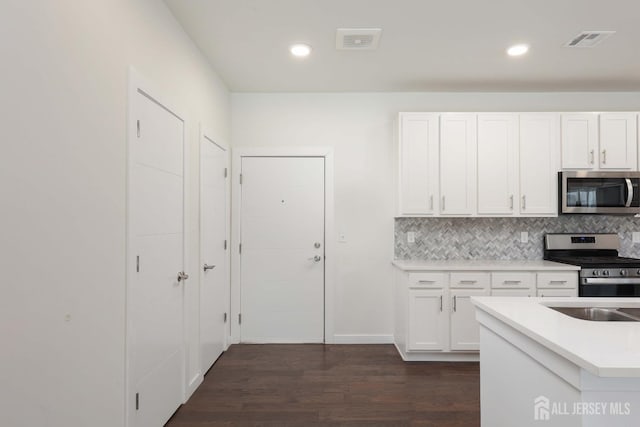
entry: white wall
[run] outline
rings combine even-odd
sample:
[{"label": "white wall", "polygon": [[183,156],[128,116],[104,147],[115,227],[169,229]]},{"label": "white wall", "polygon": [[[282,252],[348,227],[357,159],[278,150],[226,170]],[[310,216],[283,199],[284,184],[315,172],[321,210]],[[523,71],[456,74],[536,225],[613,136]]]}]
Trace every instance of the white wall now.
[{"label": "white wall", "polygon": [[336,231],[346,233],[347,243],[338,243],[335,301],[335,331],[338,341],[362,341],[379,342],[392,338],[391,260],[393,256],[393,222],[394,208],[393,165],[394,118],[399,111],[555,111],[640,110],[640,93],[400,93],[270,94],[238,93],[232,95],[232,137],[234,147],[283,146],[332,146],[335,150],[335,211]]},{"label": "white wall", "polygon": [[[114,427],[124,424],[125,232],[127,69],[131,64],[175,103],[186,108],[191,171],[187,182],[193,198],[197,194],[198,160],[198,121],[219,133],[220,138],[229,138],[229,92],[160,0],[4,0],[0,17],[0,118],[0,265],[4,275],[0,285],[0,426]],[[197,198],[189,200],[189,249],[191,262],[186,271],[197,272]],[[197,333],[190,322],[190,337]]]}]

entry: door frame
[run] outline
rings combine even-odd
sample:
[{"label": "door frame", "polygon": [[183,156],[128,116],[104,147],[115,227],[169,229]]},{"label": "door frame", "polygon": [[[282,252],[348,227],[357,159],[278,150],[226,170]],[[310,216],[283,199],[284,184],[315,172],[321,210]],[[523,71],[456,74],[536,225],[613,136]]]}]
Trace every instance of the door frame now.
[{"label": "door frame", "polygon": [[230,338],[232,343],[239,343],[240,339],[238,317],[241,305],[241,280],[240,275],[241,269],[239,247],[241,232],[241,186],[240,181],[241,163],[243,157],[313,157],[324,158],[325,164],[325,215],[324,219],[325,237],[324,312],[324,344],[331,344],[335,342],[334,333],[335,274],[335,235],[334,212],[334,174],[333,147],[250,147],[232,149],[232,177],[232,200],[231,211],[233,220],[231,226],[231,307]]},{"label": "door frame", "polygon": [[[131,426],[135,410],[135,393],[134,386],[131,376],[131,366],[133,345],[131,308],[129,303],[132,299],[131,285],[134,281],[133,240],[131,228],[133,218],[132,211],[133,201],[131,188],[133,172],[133,144],[137,139],[135,99],[139,93],[155,102],[183,122],[183,231],[183,272],[190,265],[188,252],[189,242],[187,223],[190,211],[187,203],[190,199],[189,188],[187,183],[190,170],[189,165],[190,153],[188,139],[188,122],[184,113],[185,109],[180,108],[171,98],[161,91],[134,68],[130,66],[128,70],[126,139],[126,153],[125,206],[126,210],[125,223],[125,305],[124,309],[125,323],[124,359],[125,413],[124,426]],[[182,352],[183,378],[181,391],[183,403],[187,401],[187,362],[188,358],[186,293],[183,285],[183,335]]]},{"label": "door frame", "polygon": [[[200,123],[200,129],[198,150],[199,168],[199,222],[198,226],[199,234],[199,267],[204,264],[203,253],[204,250],[203,245],[202,227],[203,221],[203,204],[202,159],[201,151],[203,144],[207,141],[219,147],[225,151],[226,155],[226,165],[228,172],[227,178],[225,183],[226,199],[226,205],[225,216],[227,248],[225,252],[225,263],[226,273],[225,277],[226,291],[226,299],[225,303],[229,314],[228,320],[225,325],[225,332],[223,348],[226,352],[230,342],[231,307],[230,306],[231,284],[231,182],[231,152],[229,144],[222,138],[217,137],[211,129]],[[200,302],[201,289],[204,279],[204,272],[202,268],[199,268],[199,300]],[[202,364],[201,357],[201,353],[199,353],[198,358],[200,365]]]}]

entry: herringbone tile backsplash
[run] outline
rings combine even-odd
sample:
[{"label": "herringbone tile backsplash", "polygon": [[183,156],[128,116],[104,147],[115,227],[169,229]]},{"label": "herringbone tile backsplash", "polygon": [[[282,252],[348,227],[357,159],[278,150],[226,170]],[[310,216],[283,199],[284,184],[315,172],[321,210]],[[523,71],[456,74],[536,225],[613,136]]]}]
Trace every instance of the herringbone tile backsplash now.
[{"label": "herringbone tile backsplash", "polygon": [[[620,255],[640,258],[640,244],[632,244],[632,231],[640,231],[640,218],[590,215],[580,216],[575,215],[552,218],[395,218],[395,259],[410,260],[482,259],[523,260],[538,260],[543,258],[543,236],[547,233],[603,232],[620,234],[621,239]],[[529,243],[520,243],[520,234],[523,230],[529,232]],[[407,243],[407,234],[412,230],[415,234],[415,243]]]}]

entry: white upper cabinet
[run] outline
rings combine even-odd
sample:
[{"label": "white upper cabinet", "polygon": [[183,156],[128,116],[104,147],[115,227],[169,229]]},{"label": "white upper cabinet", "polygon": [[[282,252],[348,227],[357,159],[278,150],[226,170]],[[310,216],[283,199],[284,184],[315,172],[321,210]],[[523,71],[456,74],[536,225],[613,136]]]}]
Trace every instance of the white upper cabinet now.
[{"label": "white upper cabinet", "polygon": [[560,168],[560,115],[556,113],[529,113],[520,115],[520,124],[519,128],[520,140],[519,148],[520,190],[519,210],[522,216],[533,216],[556,215],[558,203],[557,198],[557,173]]},{"label": "white upper cabinet", "polygon": [[399,113],[398,207],[397,214],[403,216],[526,216],[537,217],[557,215],[557,173],[561,170],[638,170],[638,112],[579,113],[428,113]]},{"label": "white upper cabinet", "polygon": [[477,180],[478,215],[497,215],[506,216],[516,214],[518,210],[518,114],[478,114],[477,142],[478,146],[477,153]]},{"label": "white upper cabinet", "polygon": [[439,138],[439,119],[438,114],[422,113],[399,113],[399,130],[400,134],[399,149],[399,177],[400,181],[399,190],[399,215],[431,215],[438,211],[439,196],[438,191],[439,172],[438,168],[439,160],[438,152]]},{"label": "white upper cabinet", "polygon": [[637,113],[620,112],[620,113],[568,113],[562,115],[562,168],[572,170],[638,170]]},{"label": "white upper cabinet", "polygon": [[599,119],[600,132],[599,145],[599,169],[630,170],[637,170],[638,166],[637,153],[637,126],[635,113],[601,113]]},{"label": "white upper cabinet", "polygon": [[476,122],[476,115],[465,113],[447,113],[441,115],[440,132],[440,213],[444,215],[471,215],[475,213],[476,157],[477,145]]},{"label": "white upper cabinet", "polygon": [[561,142],[562,148],[562,169],[593,169],[597,167],[597,138],[598,118],[596,113],[569,113],[567,114],[562,114],[561,132],[562,136]]}]

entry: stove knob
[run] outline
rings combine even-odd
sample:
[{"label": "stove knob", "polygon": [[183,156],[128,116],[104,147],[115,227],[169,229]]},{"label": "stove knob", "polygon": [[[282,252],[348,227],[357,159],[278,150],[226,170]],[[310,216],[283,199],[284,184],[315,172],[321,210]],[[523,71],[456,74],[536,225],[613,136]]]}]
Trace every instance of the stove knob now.
[{"label": "stove knob", "polygon": [[[593,270],[593,273],[592,273],[594,277],[596,277],[600,275],[600,272],[597,270]],[[639,271],[640,273],[640,270]]]},{"label": "stove knob", "polygon": [[625,270],[620,270],[620,276],[625,276],[627,275],[627,271]]},{"label": "stove knob", "polygon": [[603,270],[602,273],[603,276],[609,276],[609,271],[607,270]]}]

